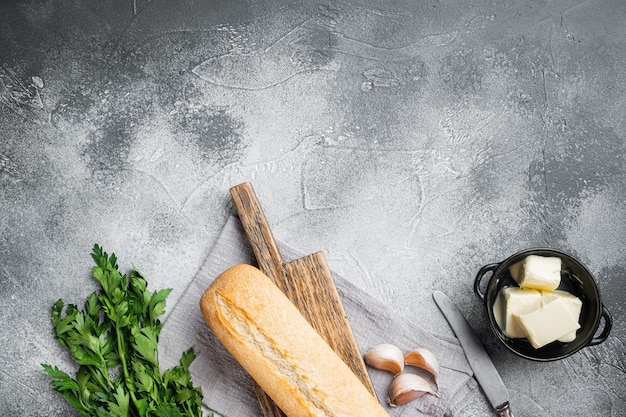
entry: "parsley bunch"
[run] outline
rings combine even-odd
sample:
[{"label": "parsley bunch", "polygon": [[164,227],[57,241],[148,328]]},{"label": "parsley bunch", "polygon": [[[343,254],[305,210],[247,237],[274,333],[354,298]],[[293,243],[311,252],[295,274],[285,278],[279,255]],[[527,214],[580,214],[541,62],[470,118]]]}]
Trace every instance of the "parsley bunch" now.
[{"label": "parsley bunch", "polygon": [[165,312],[166,299],[172,289],[150,292],[147,288],[147,283],[138,270],[133,270],[128,277],[119,272],[115,254],[108,255],[96,243],[91,254],[94,261],[93,276],[101,285],[101,289],[87,297],[82,311],[72,304],[66,305],[60,298],[52,307],[52,320],[56,339],[69,349],[79,367],[74,378],[57,368],[46,364],[41,365],[52,378],[51,385],[59,392],[85,417],[202,417],[201,405],[202,397],[201,389],[193,386],[188,368],[195,357],[192,347],[183,353],[179,365],[161,373],[158,361],[158,339],[163,324],[157,319]]}]

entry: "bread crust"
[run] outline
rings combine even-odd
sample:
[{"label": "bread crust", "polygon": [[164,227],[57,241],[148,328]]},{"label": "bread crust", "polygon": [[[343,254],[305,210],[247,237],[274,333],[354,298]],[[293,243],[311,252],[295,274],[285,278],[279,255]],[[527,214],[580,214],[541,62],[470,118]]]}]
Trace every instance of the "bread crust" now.
[{"label": "bread crust", "polygon": [[262,271],[250,265],[240,264],[230,268],[218,276],[205,292],[200,300],[200,308],[208,325],[229,352],[288,417],[388,417],[387,412],[350,369],[306,320],[294,305]]}]

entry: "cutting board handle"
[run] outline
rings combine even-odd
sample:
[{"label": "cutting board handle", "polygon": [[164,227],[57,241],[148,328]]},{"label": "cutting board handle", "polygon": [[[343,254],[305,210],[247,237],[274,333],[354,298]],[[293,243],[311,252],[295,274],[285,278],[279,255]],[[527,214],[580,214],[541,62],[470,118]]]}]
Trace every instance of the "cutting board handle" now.
[{"label": "cutting board handle", "polygon": [[230,188],[230,192],[238,213],[240,220],[245,231],[260,269],[273,279],[276,277],[281,277],[285,275],[284,269],[284,262],[281,255],[261,206],[253,189],[252,185],[248,181]]}]

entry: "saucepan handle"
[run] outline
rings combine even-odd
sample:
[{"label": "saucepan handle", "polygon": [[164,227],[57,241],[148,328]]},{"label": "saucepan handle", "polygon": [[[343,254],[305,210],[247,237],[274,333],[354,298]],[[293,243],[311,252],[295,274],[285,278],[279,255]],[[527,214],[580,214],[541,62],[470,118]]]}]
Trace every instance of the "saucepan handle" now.
[{"label": "saucepan handle", "polygon": [[611,315],[606,307],[602,304],[602,311],[601,315],[604,319],[604,327],[601,333],[590,341],[588,345],[590,346],[597,345],[605,341],[608,337],[610,333],[612,327],[613,321]]},{"label": "saucepan handle", "polygon": [[474,292],[476,296],[480,299],[480,301],[484,303],[485,295],[481,288],[481,282],[483,278],[487,273],[492,272],[501,264],[497,263],[492,263],[484,266],[479,270],[476,276],[474,284]]}]

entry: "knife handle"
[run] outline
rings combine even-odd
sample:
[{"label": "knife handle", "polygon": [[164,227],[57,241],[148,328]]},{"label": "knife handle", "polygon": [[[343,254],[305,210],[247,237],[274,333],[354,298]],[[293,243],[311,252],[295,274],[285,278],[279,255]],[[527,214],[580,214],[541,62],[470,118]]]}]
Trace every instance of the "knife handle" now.
[{"label": "knife handle", "polygon": [[500,406],[496,408],[496,415],[499,417],[514,417],[512,411],[511,411],[509,402],[507,400],[507,402]]}]

